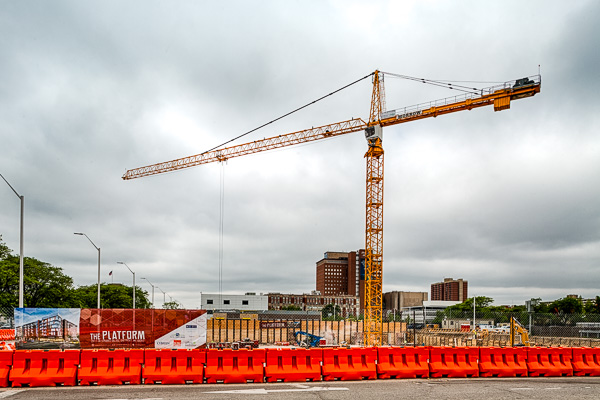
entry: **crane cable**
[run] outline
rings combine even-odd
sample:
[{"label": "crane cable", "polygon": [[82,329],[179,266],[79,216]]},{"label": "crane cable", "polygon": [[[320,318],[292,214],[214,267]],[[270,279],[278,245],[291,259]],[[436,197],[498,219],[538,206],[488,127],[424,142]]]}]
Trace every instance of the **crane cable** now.
[{"label": "crane cable", "polygon": [[391,73],[384,72],[384,75],[388,75],[394,77],[409,80],[411,80],[435,86],[442,87],[453,90],[457,90],[465,92],[474,94],[478,94],[481,89],[462,85],[454,84],[450,82],[467,82],[465,81],[444,81],[434,80],[403,75]]},{"label": "crane cable", "polygon": [[205,151],[200,155],[202,155],[214,150],[218,149],[223,146],[258,130],[277,121],[282,119],[305,108],[339,92],[369,77],[374,75],[374,72],[367,75],[330,93],[319,98],[298,108],[270,121],[259,126],[249,131],[227,141],[219,145]]}]

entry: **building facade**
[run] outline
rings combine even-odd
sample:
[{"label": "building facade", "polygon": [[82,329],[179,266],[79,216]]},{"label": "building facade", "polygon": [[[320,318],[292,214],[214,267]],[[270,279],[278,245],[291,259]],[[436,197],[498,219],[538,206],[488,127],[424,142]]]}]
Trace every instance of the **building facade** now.
[{"label": "building facade", "polygon": [[423,306],[423,302],[428,301],[428,292],[413,292],[395,291],[383,293],[383,308],[384,312],[387,311],[400,310],[406,307],[418,307]]},{"label": "building facade", "polygon": [[258,295],[255,293],[247,293],[243,295],[221,294],[217,294],[201,293],[201,309],[209,311],[225,311],[229,310],[252,311],[264,311],[268,309],[268,296],[262,294]]},{"label": "building facade", "polygon": [[315,291],[310,294],[294,294],[268,293],[268,304],[269,310],[284,310],[292,306],[297,307],[302,311],[321,311],[327,305],[332,304],[340,307],[342,317],[357,316],[360,314],[360,304],[358,296],[344,295],[333,296],[329,295],[322,295]]},{"label": "building facade", "polygon": [[468,297],[468,282],[462,279],[444,278],[444,281],[431,284],[431,301],[449,301],[464,302]]},{"label": "building facade", "polygon": [[364,310],[364,301],[365,251],[362,249],[357,251],[347,252],[337,252],[329,251],[325,253],[323,258],[316,263],[316,291],[320,292],[322,296],[354,296],[359,298],[359,308]]}]

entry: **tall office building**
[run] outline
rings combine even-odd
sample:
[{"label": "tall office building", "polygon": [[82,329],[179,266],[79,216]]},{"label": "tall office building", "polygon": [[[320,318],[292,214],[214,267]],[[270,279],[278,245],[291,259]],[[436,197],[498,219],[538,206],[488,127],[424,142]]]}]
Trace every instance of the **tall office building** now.
[{"label": "tall office building", "polygon": [[461,279],[456,280],[452,278],[444,278],[445,281],[431,284],[431,301],[453,301],[464,302],[468,297],[468,281]]},{"label": "tall office building", "polygon": [[324,258],[320,260],[316,263],[316,289],[321,295],[330,296],[347,295],[360,297],[360,308],[364,309],[364,286],[365,264],[365,251],[361,249],[356,251],[348,252],[337,252],[329,251],[324,254]]}]

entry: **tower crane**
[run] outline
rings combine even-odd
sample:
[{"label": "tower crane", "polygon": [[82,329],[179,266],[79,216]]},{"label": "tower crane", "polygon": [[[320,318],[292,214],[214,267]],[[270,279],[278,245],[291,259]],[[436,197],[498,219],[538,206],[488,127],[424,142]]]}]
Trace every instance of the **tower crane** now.
[{"label": "tower crane", "polygon": [[[367,121],[357,118],[254,141],[248,143],[213,149],[199,154],[128,170],[121,178],[127,180],[174,171],[213,162],[221,162],[232,158],[274,149],[320,140],[364,130],[368,146],[365,156],[367,164],[366,175],[365,272],[364,345],[369,346],[381,345],[382,337],[382,289],[383,255],[383,205],[384,157],[382,128],[389,126],[481,107],[493,105],[495,111],[510,109],[511,101],[533,96],[541,91],[541,75],[536,75],[481,89],[469,90],[464,94],[400,109],[386,110],[385,102],[384,77],[387,73],[377,70],[366,77],[371,76],[373,83],[369,117]],[[421,82],[442,85],[438,82],[407,77]]]}]

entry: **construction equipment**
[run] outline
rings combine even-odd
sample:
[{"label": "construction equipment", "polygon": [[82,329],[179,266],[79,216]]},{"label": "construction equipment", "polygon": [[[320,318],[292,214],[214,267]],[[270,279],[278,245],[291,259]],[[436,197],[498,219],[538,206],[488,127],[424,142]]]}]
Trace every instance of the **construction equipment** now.
[{"label": "construction equipment", "polygon": [[308,348],[313,347],[317,347],[320,345],[320,341],[324,338],[307,332],[301,331],[294,332],[294,336],[298,346]]},{"label": "construction equipment", "polygon": [[[510,322],[510,341],[511,347],[518,346],[530,346],[529,335],[526,329],[513,317],[511,317]],[[515,344],[516,335],[520,335],[520,344]]]},{"label": "construction equipment", "polygon": [[[213,162],[221,162],[232,158],[333,137],[364,130],[368,145],[368,149],[365,156],[367,162],[366,191],[365,266],[365,295],[364,328],[365,346],[375,346],[382,342],[382,282],[383,260],[383,213],[384,151],[382,145],[382,128],[403,123],[491,105],[498,111],[509,109],[511,101],[536,95],[541,89],[541,76],[537,75],[507,82],[499,85],[481,89],[468,90],[465,94],[408,107],[386,111],[384,89],[384,73],[378,70],[365,77],[372,76],[373,84],[369,118],[367,122],[359,118],[254,141],[249,143],[214,149],[196,155],[128,170],[122,178],[126,180],[152,175],[169,172]],[[394,76],[416,80],[441,86],[440,82],[388,74]]]}]

